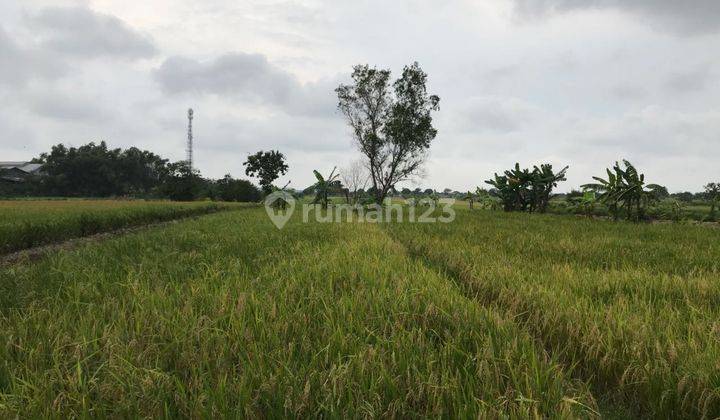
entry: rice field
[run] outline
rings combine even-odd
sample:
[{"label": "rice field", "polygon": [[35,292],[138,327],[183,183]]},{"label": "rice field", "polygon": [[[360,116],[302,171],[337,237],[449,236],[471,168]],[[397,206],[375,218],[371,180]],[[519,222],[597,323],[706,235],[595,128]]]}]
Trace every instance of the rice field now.
[{"label": "rice field", "polygon": [[13,252],[36,246],[123,228],[170,220],[188,216],[205,214],[225,208],[229,205],[205,202],[136,201],[104,200],[11,200],[0,202],[0,254]]},{"label": "rice field", "polygon": [[282,230],[275,229],[262,208],[247,208],[183,221],[48,255],[40,261],[0,268],[0,417],[305,417],[594,418],[714,418],[720,415],[720,246],[717,229],[683,225],[639,225],[547,215],[529,215],[458,209],[456,221],[447,224],[303,223],[297,213]]},{"label": "rice field", "polygon": [[678,224],[650,225],[576,219],[559,216],[460,211],[455,223],[440,225],[389,225],[391,236],[429,266],[451,277],[467,296],[512,317],[565,366],[574,366],[575,375],[588,383],[599,402],[610,407],[625,407],[632,415],[659,418],[717,418],[720,411],[720,229]]}]

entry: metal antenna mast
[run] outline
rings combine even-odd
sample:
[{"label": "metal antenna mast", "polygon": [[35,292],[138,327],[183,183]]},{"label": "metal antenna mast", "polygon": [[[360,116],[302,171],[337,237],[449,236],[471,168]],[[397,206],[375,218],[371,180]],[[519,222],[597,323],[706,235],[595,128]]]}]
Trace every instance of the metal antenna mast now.
[{"label": "metal antenna mast", "polygon": [[187,151],[186,149],[187,157],[187,161],[190,169],[192,170],[193,164],[193,134],[192,130],[193,110],[191,107],[188,111],[188,122],[187,145]]}]

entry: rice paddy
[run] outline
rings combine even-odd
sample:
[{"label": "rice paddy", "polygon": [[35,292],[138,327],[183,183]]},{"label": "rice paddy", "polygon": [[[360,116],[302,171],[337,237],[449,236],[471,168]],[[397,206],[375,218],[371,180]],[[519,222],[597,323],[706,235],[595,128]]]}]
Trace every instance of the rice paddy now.
[{"label": "rice paddy", "polygon": [[0,270],[0,417],[309,417],[526,417],[714,418],[720,415],[719,230],[699,226],[616,223],[563,216],[516,214],[460,209],[453,223],[302,223],[299,213],[281,230],[275,229],[262,208],[245,208],[186,220],[52,254],[32,264],[13,265]]},{"label": "rice paddy", "polygon": [[17,200],[15,201],[0,201],[0,254],[12,252],[36,246],[123,228],[142,225],[196,215],[206,214],[226,208],[230,205],[205,202],[134,201],[104,200],[47,200],[39,201]]}]

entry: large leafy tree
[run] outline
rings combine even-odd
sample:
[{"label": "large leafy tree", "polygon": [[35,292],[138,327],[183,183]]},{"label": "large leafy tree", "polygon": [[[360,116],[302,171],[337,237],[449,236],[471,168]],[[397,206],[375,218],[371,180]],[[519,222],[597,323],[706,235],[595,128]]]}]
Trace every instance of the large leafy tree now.
[{"label": "large leafy tree", "polygon": [[260,192],[257,187],[247,180],[237,179],[233,178],[228,174],[213,183],[213,198],[224,201],[249,202],[256,202],[260,200]]},{"label": "large leafy tree", "polygon": [[206,181],[202,179],[199,172],[191,167],[187,161],[178,161],[167,165],[167,173],[164,175],[162,184],[160,188],[163,195],[173,200],[180,201],[191,201],[199,198],[205,189]]},{"label": "large leafy tree", "polygon": [[288,166],[285,162],[285,156],[278,151],[273,150],[265,152],[261,150],[253,155],[248,156],[247,160],[243,164],[246,168],[246,175],[258,177],[260,186],[265,194],[270,194],[273,190],[273,183],[279,176],[287,173]]},{"label": "large leafy tree", "polygon": [[44,153],[35,161],[44,165],[41,180],[41,187],[45,194],[67,196],[101,196],[146,194],[158,185],[166,172],[166,160],[150,152],[138,149],[133,147],[125,150],[119,149],[110,149],[105,142],[96,143],[92,142],[78,147],[67,147],[62,144],[54,145],[49,153]]},{"label": "large leafy tree", "polygon": [[122,189],[129,194],[147,194],[154,188],[167,173],[167,160],[163,159],[151,152],[139,149],[135,147],[132,147],[123,151],[119,157],[119,167],[120,177],[122,184]]},{"label": "large leafy tree", "polygon": [[354,67],[351,84],[341,84],[336,90],[339,102],[337,106],[346,118],[360,152],[365,156],[372,183],[373,197],[377,203],[382,203],[390,190],[399,182],[406,180],[419,173],[431,143],[438,131],[433,127],[431,113],[438,110],[439,96],[427,94],[426,84],[427,76],[417,63],[404,67],[401,77],[390,85],[390,70],[380,70],[364,65],[358,65]]}]

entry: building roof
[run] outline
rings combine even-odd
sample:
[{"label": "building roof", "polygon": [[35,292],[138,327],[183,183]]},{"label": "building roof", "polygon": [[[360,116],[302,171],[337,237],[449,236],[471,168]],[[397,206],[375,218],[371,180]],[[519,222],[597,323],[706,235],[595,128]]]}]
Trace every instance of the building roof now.
[{"label": "building roof", "polygon": [[42,168],[43,164],[35,163],[23,162],[0,162],[0,169],[8,170],[11,169],[17,169],[29,174],[34,173],[38,171]]},{"label": "building roof", "polygon": [[43,165],[38,163],[29,163],[17,169],[23,170],[23,171],[28,173],[32,173],[36,172],[41,169]]}]

